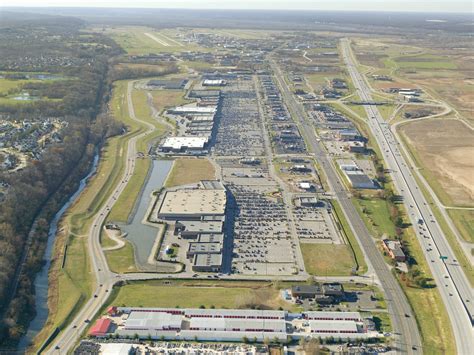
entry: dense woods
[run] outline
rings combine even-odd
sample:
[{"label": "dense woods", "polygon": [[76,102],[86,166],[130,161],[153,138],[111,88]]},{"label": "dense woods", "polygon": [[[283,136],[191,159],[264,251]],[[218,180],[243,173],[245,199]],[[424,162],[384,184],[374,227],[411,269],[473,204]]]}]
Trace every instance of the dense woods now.
[{"label": "dense woods", "polygon": [[[51,144],[39,160],[32,160],[22,171],[0,174],[0,181],[7,189],[3,199],[0,203],[0,314],[2,318],[0,336],[0,345],[4,347],[13,346],[24,332],[34,313],[34,276],[41,266],[49,228],[49,221],[76,189],[81,178],[87,174],[95,152],[106,137],[120,131],[113,120],[108,120],[106,114],[98,115],[108,99],[109,85],[107,80],[109,59],[121,51],[115,43],[104,36],[82,32],[83,23],[76,19],[55,17],[53,22],[50,17],[36,15],[29,18],[16,18],[12,16],[0,26],[0,52],[2,56],[0,71],[10,76],[26,72],[55,73],[65,79],[26,83],[22,87],[45,99],[32,102],[11,105],[7,104],[0,105],[0,116],[5,120],[25,120],[40,121],[48,117],[60,118],[68,124],[61,132],[62,141]],[[19,274],[19,266],[24,260],[24,266]]]}]

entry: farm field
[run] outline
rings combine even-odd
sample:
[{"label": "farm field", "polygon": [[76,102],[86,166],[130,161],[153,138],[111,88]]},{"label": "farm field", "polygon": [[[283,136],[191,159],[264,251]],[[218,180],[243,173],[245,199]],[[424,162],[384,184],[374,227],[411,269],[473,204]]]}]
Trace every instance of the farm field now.
[{"label": "farm field", "polygon": [[474,202],[474,183],[472,179],[474,175],[474,163],[472,157],[474,153],[474,148],[472,144],[474,140],[474,134],[462,121],[451,119],[437,119],[412,122],[402,125],[399,129],[406,141],[417,164],[422,168],[422,172],[443,203],[448,206],[472,206]]}]

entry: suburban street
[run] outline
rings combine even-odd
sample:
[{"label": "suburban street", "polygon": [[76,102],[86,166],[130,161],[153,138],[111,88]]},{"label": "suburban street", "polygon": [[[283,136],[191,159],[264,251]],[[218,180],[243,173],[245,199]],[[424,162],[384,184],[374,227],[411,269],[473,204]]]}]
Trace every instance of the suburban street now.
[{"label": "suburban street", "polygon": [[[376,105],[364,105],[368,118],[368,124],[382,152],[384,160],[396,187],[398,192],[403,198],[409,217],[425,255],[449,315],[456,341],[458,354],[467,354],[471,352],[473,347],[473,338],[472,317],[474,310],[472,303],[472,288],[462,269],[458,263],[454,254],[430,207],[419,188],[412,172],[412,167],[407,164],[399,148],[399,144],[388,125],[380,114]],[[351,77],[360,97],[363,102],[371,102],[372,98],[369,87],[358,70],[348,40],[342,40],[343,56]]]}]

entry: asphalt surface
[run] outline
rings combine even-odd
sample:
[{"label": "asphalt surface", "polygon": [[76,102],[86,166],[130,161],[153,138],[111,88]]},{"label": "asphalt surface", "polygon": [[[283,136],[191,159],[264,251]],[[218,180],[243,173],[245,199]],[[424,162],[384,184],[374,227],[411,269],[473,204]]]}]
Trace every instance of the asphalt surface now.
[{"label": "asphalt surface", "polygon": [[[456,341],[457,350],[459,354],[470,354],[474,348],[472,321],[473,309],[473,290],[467,278],[457,260],[429,205],[421,192],[413,175],[412,167],[407,164],[399,149],[400,144],[383,118],[375,105],[364,105],[368,119],[368,124],[382,152],[383,158],[398,192],[403,198],[411,222],[414,227],[418,239],[426,258],[448,313]],[[369,87],[358,70],[348,40],[341,40],[343,57],[354,84],[362,101],[367,102],[373,102]]]},{"label": "asphalt surface", "polygon": [[[167,279],[191,279],[196,277],[193,272],[186,272],[178,274],[148,273],[136,273],[118,274],[110,271],[102,248],[100,244],[100,235],[102,226],[106,220],[110,210],[124,189],[133,173],[137,154],[136,147],[136,141],[153,130],[153,126],[138,119],[135,115],[131,98],[131,92],[134,82],[129,82],[127,93],[127,99],[130,117],[135,120],[147,124],[149,129],[145,132],[130,139],[127,146],[127,157],[125,169],[122,179],[104,205],[98,212],[95,217],[88,236],[88,245],[92,271],[95,276],[95,289],[93,295],[82,308],[71,323],[55,338],[45,354],[65,354],[72,350],[89,323],[104,305],[114,284],[120,281],[129,281]],[[228,280],[244,280],[273,281],[277,279],[288,281],[303,281],[307,280],[307,275],[284,276],[280,278],[273,276],[254,276],[244,277],[240,275],[219,275],[219,279]],[[318,282],[351,282],[370,283],[371,279],[366,276],[353,276],[349,277],[315,277]],[[198,276],[202,279],[216,280],[216,277],[206,276]]]},{"label": "asphalt surface", "polygon": [[134,171],[137,153],[136,148],[136,144],[137,140],[154,130],[154,126],[146,122],[137,119],[134,112],[131,97],[131,93],[133,86],[133,82],[129,82],[127,90],[127,101],[129,110],[129,114],[131,118],[147,125],[148,127],[147,131],[133,137],[128,141],[126,166],[122,179],[97,214],[93,221],[88,237],[88,245],[92,271],[95,276],[95,289],[93,295],[78,313],[73,322],[56,337],[46,354],[65,354],[73,347],[87,326],[90,320],[94,317],[105,302],[112,287],[117,280],[117,274],[111,272],[108,265],[100,244],[100,235],[102,226],[106,220],[108,213],[118,197],[123,191]]},{"label": "asphalt surface", "polygon": [[313,126],[308,122],[301,103],[297,102],[284,80],[281,71],[272,59],[271,64],[286,103],[294,115],[301,128],[301,132],[317,160],[324,171],[328,181],[354,233],[358,237],[359,243],[366,257],[367,262],[371,264],[381,284],[392,321],[395,346],[397,353],[422,354],[421,340],[416,321],[411,308],[402,289],[388,267],[363,221],[354,206],[335,168],[321,144]]}]

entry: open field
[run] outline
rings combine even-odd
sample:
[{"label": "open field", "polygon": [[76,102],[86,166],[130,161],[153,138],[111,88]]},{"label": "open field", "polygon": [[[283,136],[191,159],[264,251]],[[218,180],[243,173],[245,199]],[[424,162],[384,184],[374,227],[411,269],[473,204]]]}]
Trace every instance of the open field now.
[{"label": "open field", "polygon": [[342,231],[348,244],[347,245],[350,249],[352,253],[353,259],[356,263],[358,267],[357,272],[358,275],[362,275],[366,273],[368,269],[365,259],[364,255],[360,247],[358,240],[354,234],[347,220],[344,215],[340,205],[339,205],[338,201],[334,200],[331,203],[335,214],[336,214],[340,230]]},{"label": "open field", "polygon": [[128,241],[122,248],[116,250],[110,251],[106,251],[105,254],[109,266],[112,272],[121,273],[133,272],[137,272],[138,270],[135,265],[135,259],[133,247]]},{"label": "open field", "polygon": [[207,159],[201,158],[179,158],[176,159],[165,183],[165,187],[170,187],[188,184],[196,183],[202,180],[211,180],[215,179],[215,170],[213,165]]},{"label": "open field", "polygon": [[202,48],[196,45],[179,42],[176,38],[172,38],[166,35],[147,27],[133,26],[124,26],[122,27],[106,27],[104,33],[114,39],[129,55],[139,55],[152,53],[169,52],[196,51],[208,51],[208,49]]},{"label": "open field", "polygon": [[151,91],[153,98],[153,104],[156,110],[160,112],[168,108],[169,108],[191,102],[191,101],[184,98],[184,92],[181,90],[158,90],[156,91]]},{"label": "open field", "polygon": [[311,275],[324,276],[346,276],[351,275],[352,269],[355,265],[355,263],[349,246],[343,244],[339,245],[333,244],[307,243],[300,243],[300,245],[303,256],[306,271]]},{"label": "open field", "polygon": [[439,56],[428,54],[421,54],[413,56],[405,56],[397,57],[393,58],[398,68],[423,69],[455,69],[457,68],[456,64],[446,57]]},{"label": "open field", "polygon": [[390,219],[390,214],[389,207],[387,202],[374,196],[363,199],[355,198],[354,201],[356,207],[361,215],[367,215],[363,219],[369,230],[375,236],[381,238],[384,234],[393,237],[395,234],[395,227]]},{"label": "open field", "polygon": [[474,182],[472,178],[474,174],[474,162],[472,158],[474,153],[474,147],[472,143],[474,139],[474,134],[465,124],[458,120],[448,119],[426,120],[411,122],[400,127],[400,131],[405,139],[412,154],[426,179],[445,205],[470,206],[474,205]]},{"label": "open field", "polygon": [[453,221],[456,227],[464,239],[470,243],[474,243],[474,211],[472,210],[448,209],[447,211],[449,215]]},{"label": "open field", "polygon": [[124,305],[133,307],[161,307],[198,308],[202,306],[208,308],[212,307],[219,308],[249,308],[252,306],[258,306],[268,309],[277,309],[281,307],[288,310],[294,310],[298,308],[294,305],[286,302],[280,298],[278,289],[273,287],[269,283],[253,282],[226,282],[222,281],[211,283],[203,281],[188,281],[178,282],[165,280],[165,281],[134,282],[121,287],[118,290],[116,298],[110,301],[111,304],[119,306]]}]

